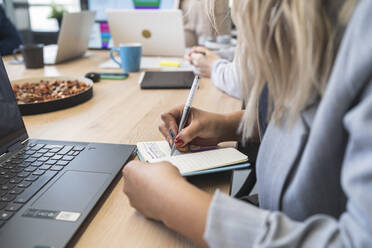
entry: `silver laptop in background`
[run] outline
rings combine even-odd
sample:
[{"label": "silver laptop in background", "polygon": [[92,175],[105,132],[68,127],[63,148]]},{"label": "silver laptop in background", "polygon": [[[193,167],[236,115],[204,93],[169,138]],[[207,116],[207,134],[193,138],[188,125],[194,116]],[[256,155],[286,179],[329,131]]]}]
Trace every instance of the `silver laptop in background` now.
[{"label": "silver laptop in background", "polygon": [[146,56],[178,56],[183,57],[185,50],[185,42],[182,10],[175,9],[173,10],[107,10],[106,12],[111,34],[113,38],[114,45],[117,47],[122,43],[142,43],[142,54]]},{"label": "silver laptop in background", "polygon": [[81,11],[83,12],[69,13],[64,14],[57,45],[49,45],[44,47],[44,64],[56,64],[64,61],[73,59],[78,58],[83,56],[88,48],[89,39],[92,29],[94,22],[95,15],[95,11]]}]

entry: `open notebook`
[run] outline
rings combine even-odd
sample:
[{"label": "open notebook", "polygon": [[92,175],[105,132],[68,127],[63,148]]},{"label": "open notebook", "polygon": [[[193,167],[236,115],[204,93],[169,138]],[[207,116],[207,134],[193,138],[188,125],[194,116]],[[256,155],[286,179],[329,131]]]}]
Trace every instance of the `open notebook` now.
[{"label": "open notebook", "polygon": [[137,143],[137,152],[140,159],[147,162],[153,162],[168,161],[178,168],[183,176],[212,173],[222,171],[249,167],[248,157],[234,148],[218,148],[210,150],[186,153],[182,153],[178,151],[172,156],[170,156],[171,149],[166,141],[156,141],[152,142],[141,142]]}]

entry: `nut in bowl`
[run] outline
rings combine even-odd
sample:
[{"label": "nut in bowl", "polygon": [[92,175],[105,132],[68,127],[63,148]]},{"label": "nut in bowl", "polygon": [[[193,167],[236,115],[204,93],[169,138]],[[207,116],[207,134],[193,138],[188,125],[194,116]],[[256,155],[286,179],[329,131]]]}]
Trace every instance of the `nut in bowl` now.
[{"label": "nut in bowl", "polygon": [[45,77],[41,78],[29,78],[20,80],[12,81],[12,87],[16,97],[21,113],[24,115],[36,114],[50,112],[74,106],[90,99],[93,95],[93,82],[87,78],[67,77]]}]

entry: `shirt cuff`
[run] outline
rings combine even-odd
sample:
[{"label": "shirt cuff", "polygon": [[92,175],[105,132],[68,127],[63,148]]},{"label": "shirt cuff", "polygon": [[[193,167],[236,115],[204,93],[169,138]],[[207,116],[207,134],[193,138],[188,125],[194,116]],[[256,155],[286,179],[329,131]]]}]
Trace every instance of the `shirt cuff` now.
[{"label": "shirt cuff", "polygon": [[260,209],[252,205],[233,198],[226,195],[217,190],[214,195],[209,208],[205,232],[204,233],[204,238],[210,247],[252,247],[256,240],[263,236],[266,230],[265,224],[270,212],[265,210]]}]

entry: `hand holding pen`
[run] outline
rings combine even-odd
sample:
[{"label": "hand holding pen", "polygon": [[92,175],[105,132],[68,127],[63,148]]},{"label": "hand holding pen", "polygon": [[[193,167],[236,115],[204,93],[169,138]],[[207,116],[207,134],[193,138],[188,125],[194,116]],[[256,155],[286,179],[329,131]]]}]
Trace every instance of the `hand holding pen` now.
[{"label": "hand holding pen", "polygon": [[[175,107],[161,115],[162,122],[159,126],[159,130],[168,142],[171,148],[175,143],[177,150],[184,151],[188,151],[191,144],[197,147],[208,147],[215,146],[219,143],[224,141],[231,140],[232,136],[237,133],[233,130],[232,133],[228,133],[226,128],[220,128],[226,125],[226,119],[225,115],[216,113],[209,112],[193,107],[191,108],[187,119],[183,129],[179,133],[178,131],[181,118],[183,113],[184,105]],[[216,123],[220,123],[217,126]]]},{"label": "hand holding pen", "polygon": [[[193,99],[198,88],[199,87],[200,77],[199,75],[196,75],[191,88],[190,92],[183,110],[182,115],[180,122],[178,126],[178,132],[180,132],[183,128],[188,118],[191,108]],[[174,154],[176,147],[175,143],[174,141],[171,150],[171,156]]]}]

